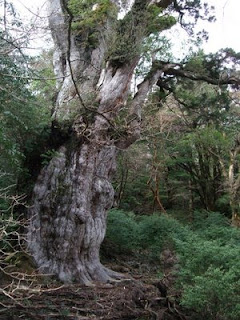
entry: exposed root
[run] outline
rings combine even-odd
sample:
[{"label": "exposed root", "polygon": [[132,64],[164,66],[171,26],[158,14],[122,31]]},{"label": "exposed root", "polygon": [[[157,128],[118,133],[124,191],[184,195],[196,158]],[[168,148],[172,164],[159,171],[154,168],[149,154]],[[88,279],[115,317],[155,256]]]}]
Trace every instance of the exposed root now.
[{"label": "exposed root", "polygon": [[111,281],[116,281],[124,279],[129,278],[129,274],[127,277],[126,275],[112,270],[106,267],[103,267],[105,272],[107,273],[110,279],[108,280]]}]

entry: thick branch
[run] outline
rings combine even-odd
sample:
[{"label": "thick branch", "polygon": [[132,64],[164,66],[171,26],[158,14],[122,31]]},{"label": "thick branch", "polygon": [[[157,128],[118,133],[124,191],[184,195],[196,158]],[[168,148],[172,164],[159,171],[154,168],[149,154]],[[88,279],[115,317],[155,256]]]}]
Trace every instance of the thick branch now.
[{"label": "thick branch", "polygon": [[210,84],[217,85],[224,85],[229,84],[236,85],[240,85],[240,79],[234,76],[232,76],[221,78],[215,78],[205,75],[186,70],[180,64],[176,63],[169,63],[161,61],[154,61],[152,68],[144,80],[140,83],[138,87],[138,91],[133,99],[129,114],[128,127],[126,134],[117,141],[116,145],[122,149],[126,148],[140,137],[140,133],[141,111],[143,105],[148,94],[156,83],[160,86],[164,85],[164,80],[161,75],[169,76],[185,78],[195,81],[204,81]]},{"label": "thick branch", "polygon": [[126,134],[122,137],[116,142],[116,146],[121,149],[125,149],[126,148],[137,140],[140,136],[141,113],[142,108],[145,101],[148,95],[152,88],[159,78],[163,71],[152,67],[149,73],[145,78],[138,86],[138,90],[134,97],[129,111],[128,124],[128,128]]},{"label": "thick branch", "polygon": [[[240,84],[240,78],[237,77],[233,75],[221,77],[222,78],[214,78],[207,75],[196,73],[192,71],[186,70],[184,68],[181,64],[177,63],[169,63],[161,61],[155,61],[155,65],[160,69],[164,71],[164,75],[167,76],[172,76],[176,77],[185,78],[195,81],[202,81],[215,85],[224,85],[229,84],[239,86]],[[160,78],[158,83],[163,84],[164,80]]]},{"label": "thick branch", "polygon": [[178,77],[187,78],[194,81],[202,81],[206,82],[210,84],[217,85],[222,85],[229,84],[240,85],[240,79],[234,76],[232,76],[216,79],[212,78],[208,76],[197,74],[192,73],[192,72],[181,69],[177,69],[171,68],[167,70],[166,69],[165,74],[170,75],[176,76]]}]

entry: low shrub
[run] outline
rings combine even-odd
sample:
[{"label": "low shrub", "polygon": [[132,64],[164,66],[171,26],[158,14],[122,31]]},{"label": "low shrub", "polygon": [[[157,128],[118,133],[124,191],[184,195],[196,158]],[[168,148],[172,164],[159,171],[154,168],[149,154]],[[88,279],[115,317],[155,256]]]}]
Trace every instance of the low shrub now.
[{"label": "low shrub", "polygon": [[109,213],[107,223],[107,230],[105,240],[114,244],[116,249],[119,253],[135,249],[138,247],[138,225],[136,221],[133,213],[125,212],[121,210],[111,210]]},{"label": "low shrub", "polygon": [[240,265],[239,261],[240,251],[240,234],[239,230],[230,226],[228,220],[221,214],[203,211],[195,213],[194,222],[190,225],[183,225],[175,219],[166,215],[138,216],[118,210],[112,210],[109,214],[107,232],[107,240],[117,245],[122,252],[126,250],[137,250],[144,253],[150,259],[158,263],[163,249],[169,248],[177,254],[179,267],[178,269],[176,287],[181,294],[180,302],[182,306],[190,310],[193,315],[191,319],[222,320],[235,320],[240,319]]},{"label": "low shrub", "polygon": [[183,285],[183,293],[181,301],[181,304],[187,308],[195,310],[195,316],[191,319],[203,320],[201,319],[210,320],[216,319],[227,320],[235,320],[240,319],[240,300],[239,296],[240,288],[240,273],[239,265],[234,265],[227,270],[222,268],[211,266],[203,274],[196,276],[192,276],[192,285],[187,282]]}]

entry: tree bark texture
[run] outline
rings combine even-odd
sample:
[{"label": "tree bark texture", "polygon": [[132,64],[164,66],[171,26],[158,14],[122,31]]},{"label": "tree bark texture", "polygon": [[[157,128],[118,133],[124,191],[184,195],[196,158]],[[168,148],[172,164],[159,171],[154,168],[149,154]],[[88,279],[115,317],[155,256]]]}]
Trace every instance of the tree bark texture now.
[{"label": "tree bark texture", "polygon": [[232,225],[238,227],[239,229],[240,225],[240,203],[239,199],[240,195],[240,174],[239,170],[238,159],[240,152],[240,135],[238,134],[235,139],[235,142],[233,147],[231,151],[230,152],[230,161],[228,171],[228,183],[230,199],[230,204],[232,212]]},{"label": "tree bark texture", "polygon": [[110,208],[112,204],[114,193],[113,189],[109,181],[115,167],[115,148],[111,146],[102,146],[92,143],[90,144],[83,144],[75,150],[70,151],[65,147],[61,147],[57,155],[41,173],[34,190],[34,202],[32,210],[33,216],[30,233],[30,246],[37,262],[43,272],[55,274],[64,282],[79,281],[87,284],[93,280],[109,281],[110,272],[99,263],[99,248],[105,234],[106,226],[106,210]]}]

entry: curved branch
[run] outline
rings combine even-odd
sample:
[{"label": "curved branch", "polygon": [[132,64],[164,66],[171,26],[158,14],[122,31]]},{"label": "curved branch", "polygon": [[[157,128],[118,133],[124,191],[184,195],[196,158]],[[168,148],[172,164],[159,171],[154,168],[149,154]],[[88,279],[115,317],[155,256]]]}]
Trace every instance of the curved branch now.
[{"label": "curved branch", "polygon": [[[166,75],[176,77],[186,78],[195,81],[202,81],[215,85],[225,85],[229,84],[239,86],[240,84],[240,78],[239,78],[234,75],[226,76],[219,78],[214,78],[209,76],[184,69],[184,66],[178,63],[172,63],[161,61],[157,60],[159,61],[155,61],[155,64],[157,68],[163,70],[165,76]],[[158,83],[164,83],[164,80],[160,78]]]},{"label": "curved branch", "polygon": [[226,85],[224,84],[240,85],[240,78],[234,77],[236,76],[231,76],[222,78],[218,78],[218,79],[203,75],[194,73],[183,69],[178,69],[171,68],[167,69],[163,72],[167,75],[172,75],[178,77],[187,78],[194,81],[202,81],[206,82],[210,84],[217,85]]},{"label": "curved branch", "polygon": [[[229,84],[233,85],[238,86],[240,85],[240,79],[235,76],[231,76],[222,78],[215,78],[205,75],[186,70],[184,68],[181,64],[177,63],[173,63],[160,61],[154,61],[151,69],[145,78],[138,86],[138,90],[134,97],[129,111],[127,132],[116,142],[116,146],[122,149],[126,148],[134,142],[140,137],[141,109],[149,93],[154,85],[156,84],[172,92],[173,91],[165,82],[162,76],[167,75],[174,77],[178,77],[185,78],[195,81],[203,81],[215,85],[225,85]],[[169,80],[167,78],[166,82]]]},{"label": "curved branch", "polygon": [[128,123],[128,128],[126,134],[116,141],[116,146],[121,149],[125,149],[133,143],[140,137],[141,113],[142,107],[148,95],[152,88],[156,83],[158,79],[163,72],[163,70],[159,69],[155,69],[154,64],[150,71],[143,81],[138,85],[138,90],[134,97],[129,110]]}]

